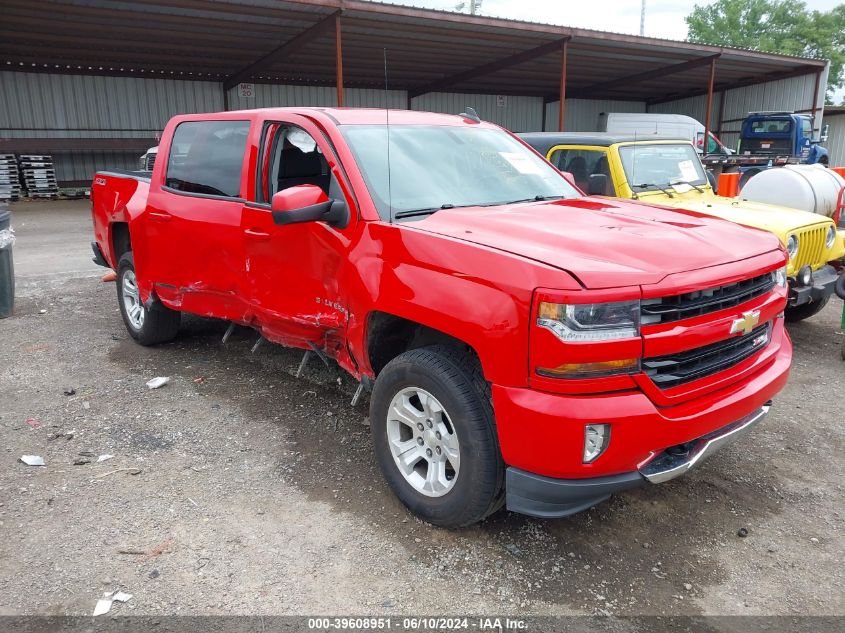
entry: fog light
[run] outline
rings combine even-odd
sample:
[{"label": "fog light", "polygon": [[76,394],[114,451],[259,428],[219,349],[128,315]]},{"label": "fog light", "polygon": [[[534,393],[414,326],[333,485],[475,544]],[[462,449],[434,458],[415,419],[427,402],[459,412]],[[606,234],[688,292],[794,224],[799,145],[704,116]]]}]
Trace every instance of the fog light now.
[{"label": "fog light", "polygon": [[812,270],[810,266],[803,266],[799,271],[797,276],[797,280],[800,286],[811,286],[813,281],[812,274]]},{"label": "fog light", "polygon": [[591,424],[585,426],[585,435],[583,457],[583,463],[589,463],[593,461],[602,454],[609,444],[610,438],[610,424]]}]

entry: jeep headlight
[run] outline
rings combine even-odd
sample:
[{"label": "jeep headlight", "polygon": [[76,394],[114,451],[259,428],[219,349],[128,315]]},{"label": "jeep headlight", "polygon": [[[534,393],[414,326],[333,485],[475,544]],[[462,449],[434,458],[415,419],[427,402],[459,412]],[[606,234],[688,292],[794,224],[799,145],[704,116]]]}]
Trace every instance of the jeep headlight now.
[{"label": "jeep headlight", "polygon": [[826,238],[826,248],[828,249],[832,248],[835,242],[837,234],[836,230],[834,225],[829,225]]},{"label": "jeep headlight", "polygon": [[799,241],[797,235],[791,234],[788,238],[786,246],[787,251],[790,261],[794,259],[798,252],[799,245]]},{"label": "jeep headlight", "polygon": [[640,301],[628,301],[588,304],[560,304],[541,301],[538,310],[537,325],[551,331],[562,341],[573,342],[602,341],[638,337],[639,331]]}]

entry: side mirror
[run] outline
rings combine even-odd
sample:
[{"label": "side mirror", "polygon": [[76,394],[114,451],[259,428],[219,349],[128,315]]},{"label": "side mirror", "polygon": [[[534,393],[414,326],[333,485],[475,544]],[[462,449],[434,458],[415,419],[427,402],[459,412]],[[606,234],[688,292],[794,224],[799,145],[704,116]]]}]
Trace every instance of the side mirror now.
[{"label": "side mirror", "polygon": [[317,221],[322,221],[335,225],[345,226],[348,221],[348,209],[346,203],[328,198],[325,192],[318,186],[305,184],[292,187],[280,191],[273,195],[271,205],[272,216],[275,224],[283,225]]},{"label": "side mirror", "polygon": [[591,174],[588,179],[587,186],[587,195],[605,195],[607,190],[608,178],[606,174]]}]

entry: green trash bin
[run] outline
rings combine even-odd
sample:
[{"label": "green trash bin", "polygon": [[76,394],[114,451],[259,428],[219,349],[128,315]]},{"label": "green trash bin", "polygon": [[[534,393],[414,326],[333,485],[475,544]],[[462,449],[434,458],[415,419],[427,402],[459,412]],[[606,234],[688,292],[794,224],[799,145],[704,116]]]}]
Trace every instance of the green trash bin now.
[{"label": "green trash bin", "polygon": [[13,310],[15,285],[12,249],[15,238],[11,226],[11,214],[6,205],[0,203],[0,319],[11,316]]}]

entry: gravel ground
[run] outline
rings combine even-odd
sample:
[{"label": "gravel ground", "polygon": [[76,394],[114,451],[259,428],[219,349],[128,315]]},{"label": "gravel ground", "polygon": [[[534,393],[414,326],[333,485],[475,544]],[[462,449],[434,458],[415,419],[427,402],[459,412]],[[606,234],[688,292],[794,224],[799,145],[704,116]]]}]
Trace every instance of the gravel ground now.
[{"label": "gravel ground", "polygon": [[[18,203],[13,209],[18,290],[15,314],[0,325],[0,614],[90,614],[102,592],[123,589],[134,597],[112,608],[115,614],[453,614],[457,613],[568,614],[845,614],[843,559],[843,434],[841,394],[845,393],[845,364],[839,357],[841,301],[835,299],[820,315],[790,328],[797,350],[792,378],[764,424],[690,474],[667,484],[634,490],[568,520],[545,521],[501,512],[475,528],[448,532],[414,520],[393,497],[377,472],[366,424],[367,402],[350,407],[354,383],[315,361],[301,380],[293,376],[302,354],[270,345],[249,353],[256,334],[241,328],[223,345],[224,322],[189,317],[177,341],[152,349],[138,347],[125,332],[116,304],[114,284],[99,281],[103,271],[89,262],[90,221],[87,202]],[[47,467],[29,467],[17,460],[24,454],[42,455]],[[170,384],[152,392],[144,384],[155,376],[171,376]]]}]

